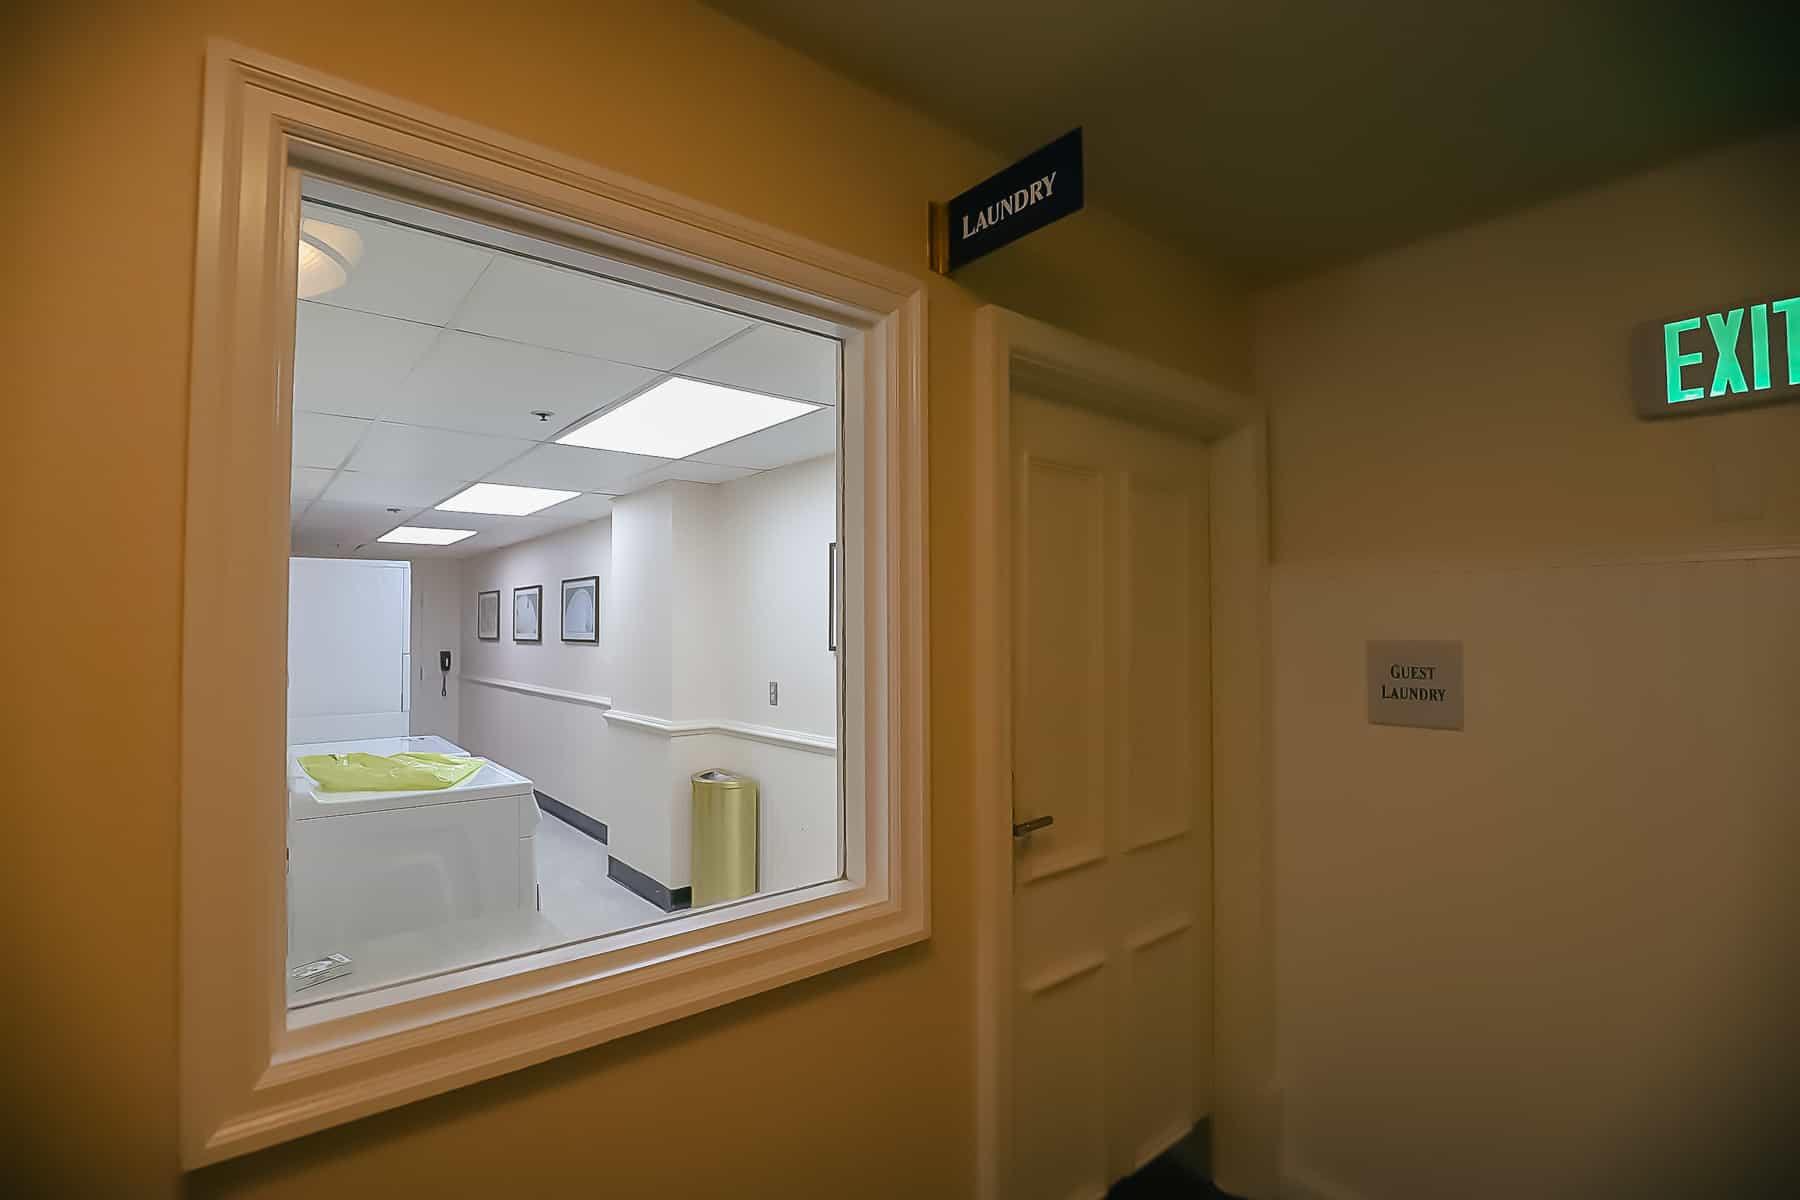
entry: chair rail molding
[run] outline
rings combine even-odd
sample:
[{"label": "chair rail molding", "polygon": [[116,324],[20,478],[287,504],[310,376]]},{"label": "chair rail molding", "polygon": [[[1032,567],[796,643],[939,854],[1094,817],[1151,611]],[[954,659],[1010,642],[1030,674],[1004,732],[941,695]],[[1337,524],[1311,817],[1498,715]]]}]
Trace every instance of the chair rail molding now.
[{"label": "chair rail molding", "polygon": [[601,695],[561,689],[522,681],[479,675],[464,674],[459,677],[464,682],[491,688],[607,710],[612,709],[612,699]]},{"label": "chair rail molding", "polygon": [[833,736],[719,718],[677,720],[610,708],[604,715],[607,723],[670,738],[712,734],[727,736],[826,755],[836,754],[839,742]]}]

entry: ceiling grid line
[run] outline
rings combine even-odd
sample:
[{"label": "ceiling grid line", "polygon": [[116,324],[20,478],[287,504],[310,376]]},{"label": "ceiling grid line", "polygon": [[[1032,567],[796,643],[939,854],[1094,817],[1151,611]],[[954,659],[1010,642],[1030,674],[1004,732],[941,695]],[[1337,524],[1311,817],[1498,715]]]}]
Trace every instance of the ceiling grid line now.
[{"label": "ceiling grid line", "polygon": [[[360,230],[369,250],[329,298],[308,299],[298,312],[295,416],[314,448],[294,456],[292,521],[294,553],[356,552],[399,524],[449,522],[478,532],[455,549],[433,548],[428,552],[460,557],[604,516],[611,498],[673,477],[714,484],[835,452],[842,375],[839,339],[548,261],[335,204],[324,215]],[[631,454],[557,440],[673,379],[800,402],[808,411],[677,457]],[[537,513],[495,517],[437,512],[436,506],[478,483],[580,492]],[[546,428],[532,420],[538,408],[575,414]]]}]

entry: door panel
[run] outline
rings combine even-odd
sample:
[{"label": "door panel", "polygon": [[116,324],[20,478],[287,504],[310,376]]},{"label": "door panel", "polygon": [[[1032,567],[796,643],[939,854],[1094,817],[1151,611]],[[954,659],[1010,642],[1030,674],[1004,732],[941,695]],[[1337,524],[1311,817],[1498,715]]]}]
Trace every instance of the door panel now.
[{"label": "door panel", "polygon": [[1015,685],[1027,694],[1065,697],[1070,702],[1019,708],[1019,744],[1031,749],[1015,765],[1015,806],[1028,815],[1048,810],[1049,796],[1057,796],[1056,824],[1034,838],[1036,852],[1024,869],[1035,878],[1099,860],[1105,852],[1105,733],[1082,698],[1099,696],[1104,690],[1104,650],[1095,634],[1103,618],[1105,564],[1102,559],[1104,479],[1098,470],[1028,455],[1019,470],[1020,530],[1025,533],[1017,585],[1032,598],[1016,631],[1021,676]]},{"label": "door panel", "polygon": [[1210,1105],[1211,856],[1206,461],[1201,445],[1081,408],[1014,395],[1014,822],[1049,814],[1056,823],[1014,843],[1013,1160],[1008,1183],[1014,1197],[1092,1197],[1182,1136]]},{"label": "door panel", "polygon": [[382,561],[291,558],[290,563],[289,636],[289,714],[293,717],[404,712],[410,568],[407,564]]},{"label": "door panel", "polygon": [[405,735],[409,730],[410,566],[404,562],[291,558],[288,627],[288,743]]},{"label": "door panel", "polygon": [[1125,1021],[1133,1036],[1125,1040],[1130,1086],[1123,1095],[1125,1136],[1130,1170],[1149,1160],[1187,1132],[1195,1120],[1190,1074],[1196,1018],[1192,1007],[1194,936],[1191,920],[1185,916],[1139,933],[1127,943]]},{"label": "door panel", "polygon": [[1086,1200],[1103,1195],[1109,1183],[1107,1134],[1104,1110],[1089,1100],[1105,1086],[1106,1056],[1093,1031],[1104,1027],[1106,1011],[1102,957],[1097,956],[1024,981],[1029,1001],[1019,1007],[1018,1032],[1026,1044],[1058,1048],[1056,1053],[1020,1058],[1016,1092],[1020,1128],[1033,1130],[1034,1152],[1022,1157],[1014,1195],[1045,1200]]},{"label": "door panel", "polygon": [[1192,894],[1194,848],[1187,838],[1173,838],[1131,851],[1114,878],[1121,912],[1129,915],[1125,921],[1125,936],[1129,937],[1164,928],[1178,916],[1197,916]]},{"label": "door panel", "polygon": [[1191,787],[1186,784],[1193,766],[1191,672],[1170,666],[1190,661],[1190,622],[1193,599],[1188,579],[1192,516],[1187,492],[1149,487],[1128,477],[1123,532],[1126,543],[1125,608],[1125,664],[1123,790],[1128,850],[1187,833],[1192,819]]},{"label": "door panel", "polygon": [[1110,924],[1105,909],[1094,903],[1098,879],[1096,870],[1077,869],[1034,879],[1031,905],[1018,907],[1015,925],[1018,971],[1021,979],[1036,982],[1060,977],[1077,964],[1105,958]]}]

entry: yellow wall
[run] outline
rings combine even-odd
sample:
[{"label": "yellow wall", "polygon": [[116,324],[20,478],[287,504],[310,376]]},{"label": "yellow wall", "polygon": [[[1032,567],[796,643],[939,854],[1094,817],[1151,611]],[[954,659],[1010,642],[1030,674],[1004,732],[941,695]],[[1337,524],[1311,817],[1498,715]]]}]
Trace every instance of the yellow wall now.
[{"label": "yellow wall", "polygon": [[175,1154],[176,767],[183,467],[203,47],[217,34],[580,157],[922,276],[926,201],[951,195],[999,164],[990,156],[693,3],[515,4],[224,1],[210,4],[43,5],[8,29],[4,64],[11,171],[0,196],[8,237],[5,517],[6,611],[14,664],[4,723],[16,771],[7,784],[9,847],[0,881],[7,949],[5,1172],[24,1171],[27,1195],[458,1195],[490,1181],[505,1195],[523,1163],[555,1195],[589,1187],[613,1195],[957,1195],[972,1179],[972,970],[967,589],[972,310],[987,299],[1232,384],[1248,377],[1245,310],[1197,265],[1090,211],[930,291],[934,939],[922,947],[181,1179]]},{"label": "yellow wall", "polygon": [[[1705,306],[1800,291],[1800,227],[1793,218],[1800,189],[1800,131],[1707,155],[1260,295],[1255,306],[1257,390],[1272,402],[1274,554],[1282,563],[1369,557],[1462,558],[1567,551],[1717,547],[1800,537],[1800,473],[1789,469],[1800,434],[1800,404],[1691,420],[1637,421],[1627,383],[1627,343],[1633,324]],[[1716,476],[1756,481],[1763,514],[1753,519],[1715,519]]]},{"label": "yellow wall", "polygon": [[[1278,1032],[1288,1193],[1303,1200],[1772,1195],[1765,1178],[1800,1076],[1794,1017],[1800,955],[1800,404],[1653,424],[1636,420],[1627,392],[1626,337],[1633,322],[1766,294],[1800,294],[1800,132],[1733,148],[1388,254],[1257,298],[1255,316],[1257,389],[1271,410]],[[1367,725],[1362,656],[1365,638],[1464,639],[1467,729],[1451,733]]]}]

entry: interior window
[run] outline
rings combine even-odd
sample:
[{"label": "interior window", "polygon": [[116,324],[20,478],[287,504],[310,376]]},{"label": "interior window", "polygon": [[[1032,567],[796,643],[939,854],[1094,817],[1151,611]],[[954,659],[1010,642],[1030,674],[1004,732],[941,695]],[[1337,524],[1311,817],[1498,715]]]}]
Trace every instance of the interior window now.
[{"label": "interior window", "polygon": [[671,278],[323,181],[308,180],[301,212],[293,385],[286,820],[289,1007],[293,1011],[537,950],[678,920],[691,911],[830,881],[843,876],[839,639],[841,342],[762,308],[748,313]]}]

